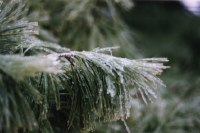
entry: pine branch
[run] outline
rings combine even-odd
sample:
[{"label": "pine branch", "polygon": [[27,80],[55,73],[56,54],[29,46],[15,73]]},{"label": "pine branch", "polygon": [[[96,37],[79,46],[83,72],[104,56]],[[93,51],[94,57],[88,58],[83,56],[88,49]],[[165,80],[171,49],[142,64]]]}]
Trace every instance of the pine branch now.
[{"label": "pine branch", "polygon": [[0,40],[1,46],[0,53],[5,54],[16,52],[16,46],[20,46],[26,38],[27,35],[36,34],[38,34],[37,23],[38,22],[29,22],[23,17],[26,12],[26,1],[22,0],[21,1],[15,0],[2,0],[4,1],[0,1],[1,2],[0,7]]},{"label": "pine branch", "polygon": [[[142,57],[133,43],[134,41],[133,33],[129,29],[128,27],[122,19],[118,10],[120,6],[127,10],[132,8],[133,4],[131,0],[83,0],[85,1],[80,0],[76,0],[70,1],[72,0],[56,1],[51,1],[45,2],[41,4],[37,7],[44,7],[41,9],[33,10],[34,13],[30,14],[31,18],[35,18],[42,19],[44,18],[44,14],[49,17],[46,21],[41,20],[41,24],[49,27],[53,33],[58,36],[57,40],[62,46],[66,46],[74,50],[91,50],[97,47],[107,47],[120,46],[121,48],[119,54],[120,56],[133,57]],[[32,4],[32,9],[37,8],[35,0]],[[47,6],[52,8],[52,10],[46,9]],[[47,38],[49,37],[43,34],[42,37]],[[40,11],[38,14],[38,10]]]},{"label": "pine branch", "polygon": [[[152,98],[156,98],[156,91],[158,87],[164,86],[161,80],[155,76],[158,75],[162,72],[162,70],[168,68],[161,63],[169,60],[162,58],[156,58],[140,60],[131,60],[123,58],[119,58],[108,55],[95,52],[80,52],[70,51],[72,52],[50,55],[57,57],[63,65],[63,69],[65,73],[55,76],[49,75],[42,75],[40,82],[43,81],[40,92],[44,95],[46,95],[46,103],[49,107],[55,104],[58,110],[61,107],[69,116],[68,123],[70,127],[74,121],[78,121],[82,124],[77,125],[85,131],[89,131],[94,129],[97,121],[113,121],[121,119],[125,119],[129,116],[130,104],[131,99],[130,92],[131,89],[138,91],[144,101],[147,103],[147,100],[152,100]],[[61,94],[63,95],[68,96],[68,100],[58,102],[60,95],[59,91],[62,90],[66,93]],[[52,97],[52,93],[54,96],[53,100],[49,101],[48,97]],[[59,87],[60,89],[55,89],[55,83],[57,88]],[[53,90],[53,93],[48,92]],[[54,83],[51,81],[57,81]],[[62,105],[59,104],[62,102]]]},{"label": "pine branch", "polygon": [[[60,110],[60,102],[64,102],[65,106],[69,106],[65,111],[70,115],[68,122],[70,127],[76,116],[75,114],[79,114],[79,118],[81,128],[86,131],[93,130],[97,121],[112,121],[122,119],[126,119],[129,115],[131,97],[129,90],[132,89],[139,91],[144,101],[146,102],[148,97],[151,101],[151,97],[156,97],[155,92],[156,88],[163,85],[162,81],[155,77],[156,75],[161,73],[163,69],[168,68],[159,63],[154,63],[157,62],[168,61],[163,58],[140,60],[131,60],[123,58],[119,58],[104,54],[95,52],[72,52],[57,54],[51,54],[44,57],[24,57],[2,56],[1,59],[5,59],[1,63],[2,65],[1,70],[13,77],[17,77],[17,80],[22,79],[23,76],[31,76],[40,72],[46,72],[61,73],[56,75],[48,74],[42,74],[38,80],[31,85],[38,89],[35,91],[30,91],[30,95],[37,96],[34,92],[41,93],[44,97],[43,105],[39,108],[44,108],[40,114],[45,113],[44,121],[48,119],[48,114],[51,108],[55,106]],[[68,103],[67,101],[60,101],[60,92],[62,90],[69,94],[69,98],[72,103]],[[32,97],[31,101],[37,98]],[[61,62],[59,66],[57,62]],[[60,72],[65,71],[65,74]],[[60,70],[61,66],[63,70]],[[37,119],[41,119],[41,116]],[[4,66],[9,65],[11,66]]]},{"label": "pine branch", "polygon": [[[154,76],[161,73],[163,69],[168,68],[159,63],[153,63],[156,61],[168,61],[163,58],[158,59],[140,60],[131,60],[122,58],[118,58],[103,54],[92,52],[83,52],[79,53],[75,52],[74,54],[69,53],[64,55],[71,64],[73,72],[76,76],[75,80],[72,76],[72,82],[79,85],[81,85],[71,90],[77,90],[77,88],[81,89],[81,94],[75,97],[81,98],[82,104],[78,103],[82,106],[81,110],[86,113],[79,115],[84,117],[85,129],[90,129],[95,127],[95,120],[102,121],[111,121],[121,119],[125,119],[129,116],[130,102],[131,98],[129,94],[130,89],[134,89],[139,90],[142,97],[145,102],[147,98],[155,97],[155,91],[159,86],[163,86],[163,82]],[[94,90],[95,87],[98,90]],[[152,63],[149,61],[153,61]]]},{"label": "pine branch", "polygon": [[56,74],[57,73],[62,72],[61,69],[61,67],[58,61],[57,62],[57,58],[54,58],[50,56],[35,56],[25,57],[17,55],[0,55],[0,61],[1,59],[0,65],[0,69],[4,72],[6,73],[14,79],[17,80],[22,80],[26,77],[31,77],[41,72],[52,73]]},{"label": "pine branch", "polygon": [[145,102],[156,96],[155,92],[158,87],[163,85],[162,81],[157,76],[167,67],[162,64],[168,60],[164,58],[157,58],[138,60],[132,60],[124,58],[114,57],[110,55],[103,54],[104,51],[111,51],[112,48],[95,49],[94,51],[82,51],[84,52],[71,51],[56,44],[41,41],[30,35],[37,33],[36,23],[29,23],[23,16],[26,8],[23,0],[18,1],[14,0],[8,1],[4,0],[0,7],[0,45],[4,46],[0,50],[0,107],[0,132],[29,132],[33,131],[45,133],[46,132],[53,132],[53,126],[50,120],[51,115],[55,115],[55,110],[60,110],[67,114],[66,122],[68,127],[75,126],[84,132],[94,130],[97,122],[114,121],[119,119],[124,120],[129,116],[130,104],[131,99],[130,90],[134,90],[140,94]]},{"label": "pine branch", "polygon": [[[22,95],[20,84],[19,84],[11,77],[5,73],[1,70],[0,75],[0,108],[0,132],[6,132],[4,133],[11,132],[18,132],[20,128],[21,129],[27,129],[31,130],[37,128],[37,122],[35,118],[34,114],[27,100],[23,94]],[[25,89],[27,88],[22,88]]]}]

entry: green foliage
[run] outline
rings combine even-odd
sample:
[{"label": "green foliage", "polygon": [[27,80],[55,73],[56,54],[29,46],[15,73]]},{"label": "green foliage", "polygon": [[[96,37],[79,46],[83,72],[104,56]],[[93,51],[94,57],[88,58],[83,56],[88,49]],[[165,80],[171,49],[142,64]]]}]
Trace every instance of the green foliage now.
[{"label": "green foliage", "polygon": [[[97,122],[104,122],[120,120],[124,121],[130,114],[130,103],[135,96],[140,95],[145,103],[156,97],[155,91],[158,87],[163,85],[162,81],[156,76],[162,73],[163,69],[168,68],[162,64],[168,60],[165,58],[154,58],[137,60],[115,57],[104,52],[110,52],[113,48],[96,49],[92,51],[81,51],[83,52],[71,51],[66,48],[62,47],[55,43],[44,42],[33,36],[38,33],[37,23],[28,21],[25,16],[26,10],[26,4],[29,1],[21,0],[2,0],[0,8],[0,45],[2,46],[0,50],[0,132],[10,133],[11,132],[33,132],[50,133],[57,132],[58,130],[51,119],[56,119],[56,112],[62,112],[66,116],[65,120],[66,128],[70,128],[74,127],[79,131],[87,132],[95,129]],[[113,6],[111,0],[106,2],[111,9]],[[80,7],[85,3],[81,1],[73,1],[80,2]],[[99,42],[94,40],[90,44],[95,44]],[[89,44],[86,40],[84,43]],[[112,16],[113,21],[115,16]],[[115,26],[120,28],[120,25]],[[120,31],[113,31],[117,33]],[[107,37],[111,39],[114,37]],[[78,9],[83,9],[79,7]],[[95,39],[95,37],[90,38]]]},{"label": "green foliage", "polygon": [[[37,21],[40,20],[41,28],[42,28],[40,36],[47,40],[51,40],[55,42],[59,42],[63,46],[67,46],[74,50],[92,50],[97,47],[107,47],[120,46],[121,48],[119,54],[120,56],[133,57],[141,57],[141,55],[133,44],[134,41],[132,33],[127,26],[119,14],[118,9],[121,7],[127,11],[133,7],[133,4],[131,0],[78,0],[66,0],[56,1],[52,0],[41,3],[41,0],[37,0],[32,2],[30,13],[30,18]],[[51,38],[49,38],[50,35],[46,33],[46,30],[49,34],[49,29],[51,34]]]},{"label": "green foliage", "polygon": [[3,54],[14,53],[17,51],[15,50],[21,50],[18,48],[19,49],[15,48],[18,46],[19,48],[23,42],[26,38],[26,36],[24,35],[37,34],[38,32],[37,28],[37,23],[35,22],[29,22],[23,17],[25,12],[22,12],[22,10],[26,10],[25,7],[26,3],[24,0],[22,3],[18,1],[12,1],[6,0],[8,1],[0,1],[0,24],[1,22],[0,29],[0,36],[1,48],[0,52]]}]

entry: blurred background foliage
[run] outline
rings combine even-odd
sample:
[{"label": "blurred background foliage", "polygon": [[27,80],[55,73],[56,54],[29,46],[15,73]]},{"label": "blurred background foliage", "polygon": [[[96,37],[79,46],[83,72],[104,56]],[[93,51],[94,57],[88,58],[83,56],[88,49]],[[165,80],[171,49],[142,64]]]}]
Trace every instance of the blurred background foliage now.
[{"label": "blurred background foliage", "polygon": [[[136,101],[132,101],[133,110],[130,118],[126,121],[132,133],[167,133],[171,132],[176,133],[196,133],[200,131],[200,80],[199,74],[200,68],[200,17],[190,11],[179,1],[142,1],[138,0],[134,1],[132,6],[129,0],[124,0],[124,4],[117,0],[113,3],[108,0],[103,1],[79,0],[56,0],[35,0],[30,3],[29,19],[39,21],[40,31],[40,38],[47,41],[59,43],[69,48],[76,50],[90,50],[97,47],[114,46],[121,46],[120,50],[113,54],[125,57],[132,57],[136,58],[147,57],[165,57],[169,58],[171,68],[163,74],[162,78],[168,87],[159,89],[160,97],[152,103],[147,105]],[[98,133],[123,133],[127,131],[122,121],[102,125],[94,132]],[[58,124],[60,129],[65,127]],[[64,133],[64,130],[59,131]]]},{"label": "blurred background foliage", "polygon": [[[160,90],[161,98],[149,105],[139,106],[142,104],[133,104],[133,106],[139,110],[132,113],[132,117],[128,120],[128,124],[132,132],[137,133],[167,133],[171,132],[176,133],[190,133],[188,132],[196,133],[200,131],[199,125],[200,123],[200,107],[199,109],[200,101],[200,80],[199,76],[200,60],[200,52],[199,54],[200,46],[200,32],[199,28],[200,20],[199,16],[188,11],[181,2],[175,1],[135,1],[135,7],[128,12],[121,11],[122,15],[126,22],[135,34],[134,38],[136,43],[134,43],[138,48],[144,57],[160,57],[164,56],[169,58],[171,67],[162,77],[168,87]],[[123,132],[124,126],[112,126],[114,131],[107,131],[107,133],[116,132]]]}]

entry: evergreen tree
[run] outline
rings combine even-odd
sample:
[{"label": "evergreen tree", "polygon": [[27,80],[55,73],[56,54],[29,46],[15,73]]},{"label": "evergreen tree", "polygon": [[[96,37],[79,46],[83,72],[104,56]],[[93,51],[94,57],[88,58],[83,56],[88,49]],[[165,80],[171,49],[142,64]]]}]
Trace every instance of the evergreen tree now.
[{"label": "evergreen tree", "polygon": [[[47,41],[41,41],[42,36],[38,36],[40,28],[37,22],[29,22],[28,17],[33,9],[27,8],[35,3],[34,2],[23,0],[1,0],[0,3],[0,100],[0,132],[7,133],[27,133],[25,132],[42,133],[79,132],[88,132],[95,129],[97,123],[121,120],[124,122],[130,116],[131,101],[137,97],[141,98],[146,104],[156,97],[156,89],[165,84],[156,76],[162,73],[163,69],[168,68],[162,64],[168,60],[165,58],[151,58],[134,60],[125,58],[114,57],[111,51],[117,47],[95,48],[100,47],[110,43],[121,42],[119,43],[124,51],[135,45],[130,45],[130,37],[123,38],[129,36],[129,32],[125,32],[125,35],[121,34],[126,28],[116,11],[116,3],[122,3],[126,8],[130,8],[130,0],[113,1],[109,0],[92,2],[92,0],[82,1],[78,0],[70,1],[66,1],[66,7],[64,11],[69,13],[61,26],[59,30],[58,36],[66,36],[67,42],[72,44],[76,48],[80,46],[78,42],[83,43],[93,50],[80,52],[71,50],[64,47],[64,42],[61,37],[60,45],[55,41],[47,40],[49,35],[45,36]],[[91,33],[85,37],[78,26],[83,26],[83,22],[79,25],[78,21],[71,21],[79,17],[77,20],[87,21],[86,30],[82,31]],[[81,11],[87,9],[88,13],[94,16],[88,16]],[[103,17],[100,22],[96,20],[95,16]],[[70,27],[65,28],[65,22],[70,23]],[[77,4],[76,9],[70,4]],[[89,38],[89,40],[80,41],[80,40]],[[88,9],[87,6],[93,7]],[[79,38],[78,34],[83,37]]]}]

